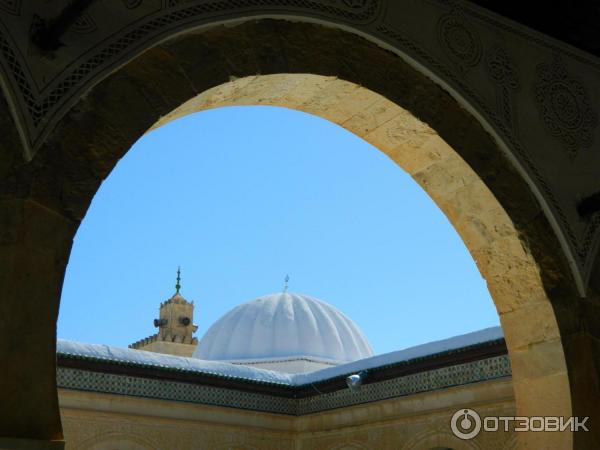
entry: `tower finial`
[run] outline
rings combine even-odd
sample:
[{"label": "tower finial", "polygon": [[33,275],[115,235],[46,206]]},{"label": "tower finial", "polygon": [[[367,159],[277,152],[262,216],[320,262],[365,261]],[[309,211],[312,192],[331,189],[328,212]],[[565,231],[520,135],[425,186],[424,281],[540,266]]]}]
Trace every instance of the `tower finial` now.
[{"label": "tower finial", "polygon": [[288,274],[286,274],[284,281],[285,282],[283,291],[284,293],[287,292],[288,288],[288,285],[290,278]]},{"label": "tower finial", "polygon": [[175,284],[176,290],[176,294],[178,294],[180,290],[181,287],[180,282],[181,281],[180,274],[180,266],[178,266],[177,274],[176,285]]}]

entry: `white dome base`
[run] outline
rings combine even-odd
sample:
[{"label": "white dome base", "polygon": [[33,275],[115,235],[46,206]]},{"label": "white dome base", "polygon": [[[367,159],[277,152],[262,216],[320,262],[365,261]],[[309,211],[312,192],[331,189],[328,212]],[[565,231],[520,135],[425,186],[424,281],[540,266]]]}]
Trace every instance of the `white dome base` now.
[{"label": "white dome base", "polygon": [[335,366],[339,364],[339,362],[329,361],[307,357],[295,357],[291,358],[273,359],[251,360],[238,360],[226,361],[233,364],[242,365],[292,374],[308,372],[312,372],[323,369]]}]

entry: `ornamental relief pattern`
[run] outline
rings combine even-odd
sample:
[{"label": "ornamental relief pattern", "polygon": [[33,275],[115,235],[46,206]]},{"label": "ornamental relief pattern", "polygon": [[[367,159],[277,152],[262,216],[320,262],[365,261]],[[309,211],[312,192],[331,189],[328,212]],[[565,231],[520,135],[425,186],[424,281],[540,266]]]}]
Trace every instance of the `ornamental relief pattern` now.
[{"label": "ornamental relief pattern", "polygon": [[136,8],[141,5],[143,0],[123,0],[123,3],[127,9],[132,9]]},{"label": "ornamental relief pattern", "polygon": [[91,33],[97,30],[98,28],[93,18],[89,14],[85,13],[77,19],[69,29],[69,31],[80,34],[86,34]]},{"label": "ornamental relief pattern", "polygon": [[0,0],[0,11],[13,15],[20,15],[21,9],[21,4],[22,0]]},{"label": "ornamental relief pattern", "polygon": [[246,450],[280,450],[294,447],[293,442],[286,433],[264,431],[247,427],[233,428],[221,425],[209,425],[205,423],[182,422],[172,421],[166,422],[154,416],[111,414],[85,411],[83,416],[79,410],[62,410],[62,419],[66,442],[65,450],[123,450],[125,445],[127,450],[171,450],[175,449]]},{"label": "ornamental relief pattern", "polygon": [[591,105],[589,95],[582,83],[568,73],[560,57],[556,56],[552,62],[538,65],[537,70],[537,78],[534,88],[534,94],[541,118],[551,135],[559,139],[568,153],[571,159],[576,158],[580,150],[588,148],[592,145],[594,131],[598,124],[598,117]]},{"label": "ornamental relief pattern", "polygon": [[402,450],[429,450],[439,448],[440,444],[452,450],[479,450],[485,447],[480,446],[481,437],[471,440],[459,441],[450,431],[447,423],[441,424],[437,420],[434,426],[428,423],[422,430],[416,431],[412,437],[399,449]]},{"label": "ornamental relief pattern", "polygon": [[[236,1],[231,1],[229,7],[231,9],[235,7],[284,6],[312,9],[319,11],[331,13],[333,15],[339,15],[352,21],[363,20],[376,11],[378,0],[324,0],[326,1],[312,0],[240,0]],[[165,9],[172,8],[198,3],[198,0],[163,0],[163,6]],[[139,0],[123,0],[129,4],[135,4],[135,6],[128,6],[128,8],[137,7],[142,2]],[[227,9],[217,5],[223,1],[211,1],[215,5],[211,8],[213,11],[217,9]]]},{"label": "ornamental relief pattern", "polygon": [[[485,432],[479,433],[474,439],[463,440],[453,435],[450,427],[448,417],[455,411],[448,411],[437,415],[431,414],[426,422],[416,423],[404,423],[397,427],[397,435],[396,442],[403,443],[397,447],[401,450],[424,450],[439,449],[468,450],[506,450],[509,443],[514,441],[515,432],[509,431]],[[516,414],[513,406],[506,404],[484,405],[476,411],[485,416],[511,416]]]},{"label": "ornamental relief pattern", "polygon": [[482,56],[482,44],[480,36],[478,35],[462,15],[455,11],[441,16],[437,24],[437,37],[440,45],[452,63],[456,65],[459,69],[463,73],[478,65]]},{"label": "ornamental relief pattern", "polygon": [[[213,17],[236,16],[245,10],[248,14],[256,13],[262,8],[271,12],[284,11],[341,21],[354,24],[366,24],[375,19],[380,8],[380,0],[204,0],[164,0],[158,10],[142,12],[134,23],[123,23],[120,30],[108,38],[99,32],[98,46],[86,50],[78,59],[76,64],[70,61],[62,61],[65,69],[58,77],[61,81],[43,86],[28,74],[36,72],[30,67],[31,62],[24,59],[18,45],[10,40],[10,34],[0,21],[0,57],[4,70],[5,81],[10,87],[18,109],[17,114],[27,158],[31,158],[51,129],[70,106],[67,100],[75,101],[77,96],[93,79],[102,75],[128,57],[144,42],[149,46],[157,39],[169,31],[173,33],[194,26],[194,21],[202,23]],[[98,30],[99,20],[93,16],[99,12],[90,7],[68,30],[74,33],[87,34]],[[20,10],[20,1],[0,0],[0,9],[18,15]],[[106,6],[115,8],[119,5],[129,10],[142,9],[143,2],[139,0],[119,0],[117,5]],[[35,14],[33,24],[28,26],[31,33],[51,22],[52,18],[44,19]],[[62,59],[57,55],[47,56],[59,63]]]},{"label": "ornamental relief pattern", "polygon": [[518,121],[516,117],[516,112],[513,106],[513,93],[517,92],[520,87],[520,83],[517,70],[515,65],[508,53],[502,46],[497,44],[488,50],[485,57],[485,64],[488,75],[495,84],[497,93],[497,105],[498,113],[502,119],[512,131],[515,136],[518,136],[517,125]]},{"label": "ornamental relief pattern", "polygon": [[[458,1],[450,0],[426,0],[422,3],[438,11],[431,42],[425,43],[386,20],[386,13],[397,3],[390,0],[157,0],[151,3],[140,0],[106,0],[94,3],[65,31],[65,41],[76,42],[77,35],[91,46],[73,49],[67,42],[62,48],[66,50],[44,55],[31,50],[31,42],[21,42],[13,37],[25,26],[31,31],[50,22],[53,17],[33,18],[33,4],[19,0],[0,0],[0,62],[5,93],[11,99],[26,158],[31,158],[60,119],[87,89],[103,76],[144,48],[150,47],[164,37],[204,23],[266,11],[270,14],[287,13],[341,23],[388,42],[458,89],[497,130],[543,192],[561,226],[558,231],[569,243],[569,252],[576,257],[579,275],[585,280],[594,259],[593,251],[600,241],[600,217],[573,218],[573,206],[558,200],[553,187],[554,180],[547,181],[537,161],[533,160],[519,139],[517,102],[533,102],[538,110],[540,121],[553,139],[558,142],[572,164],[580,162],[583,154],[591,154],[598,125],[598,115],[590,89],[566,67],[566,59],[578,62],[591,70],[600,71],[600,64],[543,39],[538,35],[514,27]],[[509,35],[550,51],[557,56],[549,62],[542,59],[538,64],[533,85],[524,86],[525,77],[512,59],[509,47],[494,44],[499,35]],[[493,87],[496,97],[491,101],[481,94],[481,74]],[[38,67],[51,67],[54,73],[40,77]],[[121,13],[106,13],[120,8]],[[478,79],[478,87],[469,82]]]},{"label": "ornamental relief pattern", "polygon": [[[156,417],[146,417],[142,415],[113,415],[108,411],[101,413],[87,411],[81,416],[79,410],[65,410],[63,414],[63,419],[67,450],[109,450],[122,449],[125,443],[127,450],[195,450],[280,450],[298,448],[309,450],[377,450],[391,448],[398,449],[423,450],[444,447],[460,450],[509,450],[514,448],[514,433],[482,433],[473,440],[462,441],[452,435],[447,420],[452,411],[434,412],[421,415],[417,418],[400,416],[392,421],[379,422],[375,419],[370,424],[356,424],[342,430],[332,430],[313,432],[276,432],[249,427],[229,428],[200,422],[171,420],[167,423]],[[501,405],[494,405],[489,411],[489,415],[514,415],[514,409]]]},{"label": "ornamental relief pattern", "polygon": [[[436,25],[437,41],[444,54],[452,64],[446,65],[421,46],[385,21],[377,26],[377,31],[386,38],[394,42],[408,54],[423,63],[437,74],[460,88],[459,92],[466,94],[494,125],[512,149],[519,157],[544,193],[547,200],[556,213],[570,247],[576,259],[579,274],[586,284],[597,248],[600,247],[600,212],[586,221],[584,227],[574,227],[582,222],[578,216],[575,223],[566,215],[564,206],[557,199],[553,189],[521,143],[518,136],[517,121],[517,112],[514,106],[516,95],[523,91],[517,67],[506,49],[496,43],[485,51],[481,39],[468,18],[465,8],[456,9],[457,2],[441,1],[450,5],[453,9],[441,15]],[[466,80],[465,75],[478,67],[484,60],[485,70],[497,93],[495,107],[486,102]],[[591,137],[595,131],[597,123],[595,111],[591,110],[590,101],[586,95],[577,97],[587,118],[579,128]],[[489,18],[470,12],[470,16],[490,22]],[[502,31],[507,32],[516,31],[505,25]],[[578,92],[583,93],[586,89],[582,87]],[[580,292],[585,291],[584,287],[580,285]],[[560,49],[554,47],[554,52],[558,53]],[[579,81],[570,78],[571,83]],[[537,43],[546,44],[538,39]],[[596,68],[600,72],[600,63]],[[582,141],[587,142],[585,136]]]}]

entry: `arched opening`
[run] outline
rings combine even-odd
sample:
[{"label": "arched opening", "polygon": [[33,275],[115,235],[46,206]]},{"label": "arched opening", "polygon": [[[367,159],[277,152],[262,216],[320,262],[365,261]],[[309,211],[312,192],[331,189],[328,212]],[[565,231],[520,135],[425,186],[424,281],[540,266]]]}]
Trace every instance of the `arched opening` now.
[{"label": "arched opening", "polygon": [[[157,122],[153,129],[189,113],[230,105],[267,105],[293,108],[325,118],[351,131],[382,151],[413,177],[436,203],[452,223],[475,260],[487,284],[499,314],[509,349],[518,411],[520,415],[529,415],[524,411],[543,410],[547,415],[551,411],[571,413],[558,399],[569,394],[559,332],[551,305],[545,294],[538,265],[521,239],[511,219],[483,181],[456,152],[433,129],[406,110],[375,93],[355,84],[337,78],[300,74],[278,74],[241,78],[210,89],[191,99]],[[555,392],[557,397],[547,397],[544,392]],[[540,392],[534,394],[539,382]]]},{"label": "arched opening", "polygon": [[[47,227],[38,233],[27,234],[26,240],[49,252],[32,261],[22,260],[13,267],[28,274],[45,265],[54,268],[43,283],[47,288],[42,294],[27,286],[15,297],[16,301],[29,297],[47,300],[47,311],[40,315],[38,335],[46,337],[43,362],[30,362],[30,368],[44,363],[52,367],[54,325],[46,320],[56,315],[61,282],[72,237],[97,188],[121,156],[142,133],[186,113],[225,105],[266,104],[302,110],[337,123],[374,145],[414,177],[448,217],[471,252],[489,286],[504,329],[511,360],[518,413],[522,415],[571,415],[569,380],[558,326],[541,279],[547,269],[533,256],[521,230],[514,225],[539,210],[528,189],[479,122],[433,82],[393,54],[351,34],[312,25],[263,21],[230,28],[218,27],[203,33],[186,35],[148,51],[98,84],[64,119],[31,166],[22,183],[30,187],[31,199],[15,206],[37,222],[45,221]],[[523,443],[534,448],[571,448],[571,435],[522,435]],[[52,390],[53,371],[45,369],[46,382],[39,398],[49,398],[47,414],[56,423],[56,402],[48,392]],[[312,45],[296,49],[293,38],[311,36]],[[245,58],[237,50],[241,45],[256,49],[251,58]],[[37,409],[38,397],[32,404],[22,406],[26,417]],[[337,43],[335,47],[319,47],[319,39]],[[23,309],[23,318],[32,312],[33,306]],[[267,38],[273,32],[278,39]]]},{"label": "arched opening", "polygon": [[74,241],[62,293],[57,337],[92,343],[126,346],[157,331],[152,325],[158,302],[174,288],[177,266],[181,266],[182,295],[196,304],[193,321],[198,327],[195,335],[199,340],[225,312],[250,299],[283,289],[285,274],[290,274],[289,291],[311,295],[337,306],[361,328],[377,355],[499,325],[499,319],[482,277],[462,241],[438,207],[406,172],[377,149],[333,123],[297,110],[264,105],[215,108],[190,114],[144,135],[123,158],[98,190]]}]

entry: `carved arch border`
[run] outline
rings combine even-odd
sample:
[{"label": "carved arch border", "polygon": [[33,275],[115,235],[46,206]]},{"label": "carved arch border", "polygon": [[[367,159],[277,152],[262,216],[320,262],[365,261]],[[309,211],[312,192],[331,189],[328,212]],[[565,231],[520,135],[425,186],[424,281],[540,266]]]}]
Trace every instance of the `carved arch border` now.
[{"label": "carved arch border", "polygon": [[[0,75],[0,79],[5,90],[11,93],[12,106],[23,142],[26,156],[31,158],[61,118],[84,92],[109,73],[147,49],[182,32],[189,32],[202,27],[220,25],[231,21],[260,19],[265,17],[339,22],[356,25],[365,25],[375,20],[381,13],[383,0],[361,0],[358,7],[354,7],[346,0],[239,0],[231,1],[215,0],[201,1],[163,0],[160,9],[139,16],[135,20],[78,56],[61,71],[41,86],[34,81],[26,57],[11,37],[9,31],[0,18],[0,61],[4,69]],[[128,9],[140,8],[141,1],[129,7],[125,2],[121,6]],[[87,22],[93,21],[92,13],[86,13]],[[70,30],[77,33],[78,22]]]},{"label": "carved arch border", "polygon": [[[162,0],[159,9],[140,17],[69,63],[53,81],[41,86],[34,82],[23,54],[11,39],[7,28],[0,22],[0,62],[3,66],[2,83],[9,96],[28,157],[32,157],[60,120],[84,92],[112,71],[154,45],[179,33],[238,20],[250,20],[268,17],[322,22],[342,28],[351,28],[353,32],[388,47],[404,58],[408,56],[434,73],[437,80],[451,81],[453,95],[465,105],[474,104],[485,118],[482,123],[491,125],[489,131],[498,135],[500,144],[506,143],[505,152],[529,183],[556,233],[580,295],[585,296],[590,275],[600,243],[600,212],[584,219],[584,230],[579,230],[565,210],[569,208],[557,198],[553,189],[522,146],[515,132],[511,95],[514,84],[505,79],[500,81],[497,102],[501,111],[486,102],[462,80],[461,74],[489,61],[489,52],[495,49],[483,48],[476,34],[460,23],[476,20],[508,33],[523,36],[554,51],[589,65],[595,65],[580,54],[542,39],[535,33],[497,20],[476,7],[443,0],[430,1],[447,10],[439,19],[440,46],[444,48],[450,64],[442,62],[386,20],[387,0],[243,0],[231,1],[211,0],[207,2],[172,0]],[[473,41],[472,49],[463,49],[446,39],[457,27]],[[120,7],[131,10],[143,10],[142,2],[116,2]],[[89,24],[94,21],[92,13],[86,13]],[[70,31],[77,33],[79,23]]]}]

